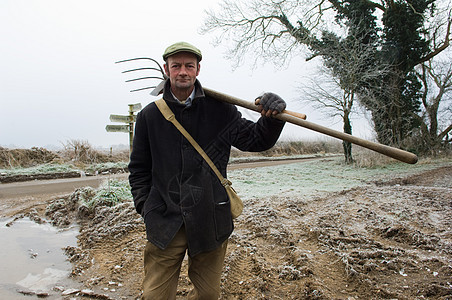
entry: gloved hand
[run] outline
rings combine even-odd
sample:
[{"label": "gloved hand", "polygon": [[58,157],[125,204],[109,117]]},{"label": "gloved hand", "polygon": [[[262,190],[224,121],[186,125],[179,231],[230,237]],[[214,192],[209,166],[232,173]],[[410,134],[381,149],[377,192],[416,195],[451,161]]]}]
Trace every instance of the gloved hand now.
[{"label": "gloved hand", "polygon": [[264,116],[268,117],[276,115],[281,112],[286,108],[286,103],[282,98],[277,95],[273,93],[264,93],[263,95],[255,99],[255,104],[260,106],[258,108],[262,116]]}]

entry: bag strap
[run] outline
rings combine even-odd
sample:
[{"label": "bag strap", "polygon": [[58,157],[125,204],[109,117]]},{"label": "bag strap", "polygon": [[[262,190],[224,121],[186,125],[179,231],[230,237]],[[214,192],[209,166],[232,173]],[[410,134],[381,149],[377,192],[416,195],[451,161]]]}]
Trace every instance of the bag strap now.
[{"label": "bag strap", "polygon": [[167,104],[164,99],[160,99],[155,101],[155,103],[162,114],[165,118],[167,120],[173,124],[184,136],[199,153],[201,155],[211,168],[219,179],[223,186],[230,185],[232,184],[228,179],[224,178],[215,165],[204,151],[199,145],[185,129],[177,120],[174,114]]}]

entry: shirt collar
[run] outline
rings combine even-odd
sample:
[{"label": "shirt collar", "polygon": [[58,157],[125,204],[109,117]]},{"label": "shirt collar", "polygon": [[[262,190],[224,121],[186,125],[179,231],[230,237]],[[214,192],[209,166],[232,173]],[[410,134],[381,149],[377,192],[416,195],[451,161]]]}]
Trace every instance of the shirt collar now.
[{"label": "shirt collar", "polygon": [[195,92],[196,88],[194,87],[192,92],[188,98],[184,100],[182,100],[178,99],[172,92],[171,90],[171,92],[172,96],[181,103],[185,104],[187,107],[191,106],[192,102],[193,98],[194,100]]}]

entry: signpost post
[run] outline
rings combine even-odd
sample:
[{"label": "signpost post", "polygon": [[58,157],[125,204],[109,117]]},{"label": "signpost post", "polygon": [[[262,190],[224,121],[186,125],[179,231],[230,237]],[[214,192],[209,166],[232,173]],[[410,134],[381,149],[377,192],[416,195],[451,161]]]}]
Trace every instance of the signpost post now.
[{"label": "signpost post", "polygon": [[118,115],[110,114],[110,121],[113,122],[125,123],[128,125],[106,125],[106,132],[129,132],[129,146],[130,150],[129,154],[131,153],[132,149],[134,124],[136,120],[136,116],[134,113],[139,111],[142,107],[140,103],[135,104],[129,104],[129,115]]}]

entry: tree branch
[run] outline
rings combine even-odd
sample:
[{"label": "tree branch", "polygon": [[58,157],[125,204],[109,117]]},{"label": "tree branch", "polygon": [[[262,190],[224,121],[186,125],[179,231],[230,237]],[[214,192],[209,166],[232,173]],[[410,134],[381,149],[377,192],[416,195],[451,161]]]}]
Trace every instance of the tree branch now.
[{"label": "tree branch", "polygon": [[445,39],[442,45],[434,50],[434,51],[428,54],[424,57],[420,59],[420,61],[416,64],[420,64],[425,62],[431,59],[446,49],[450,44],[451,24],[452,24],[451,11],[449,11],[448,23],[447,28],[447,33],[446,31]]},{"label": "tree branch", "polygon": [[450,124],[445,130],[438,135],[438,137],[441,141],[451,130],[452,132],[452,124]]},{"label": "tree branch", "polygon": [[385,10],[386,12],[386,8],[382,5],[378,3],[376,3],[372,1],[368,0],[367,3],[371,6],[379,9],[384,12]]}]

